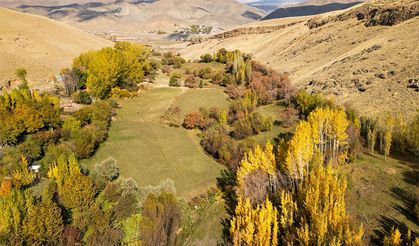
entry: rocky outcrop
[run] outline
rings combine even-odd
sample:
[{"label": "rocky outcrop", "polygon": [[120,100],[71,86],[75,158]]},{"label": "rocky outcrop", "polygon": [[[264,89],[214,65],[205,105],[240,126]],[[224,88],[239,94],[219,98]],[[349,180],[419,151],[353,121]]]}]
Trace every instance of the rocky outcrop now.
[{"label": "rocky outcrop", "polygon": [[234,29],[230,31],[225,32],[209,37],[209,39],[223,39],[241,36],[243,35],[258,34],[265,34],[274,32],[285,28],[291,26],[304,22],[302,21],[297,21],[285,25],[265,26],[249,27],[245,27]]},{"label": "rocky outcrop", "polygon": [[348,20],[349,19],[356,19],[364,22],[366,27],[381,25],[384,26],[391,26],[415,17],[419,15],[419,2],[417,1],[406,0],[397,2],[395,1],[376,1],[368,2],[341,14],[330,16],[326,18],[317,17],[309,20],[306,24],[310,29],[319,27],[331,22]]}]

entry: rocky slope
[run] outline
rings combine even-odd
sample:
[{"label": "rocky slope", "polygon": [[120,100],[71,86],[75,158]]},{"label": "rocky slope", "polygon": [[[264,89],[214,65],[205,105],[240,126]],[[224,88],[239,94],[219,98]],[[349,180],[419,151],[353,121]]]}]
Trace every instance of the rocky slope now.
[{"label": "rocky slope", "polygon": [[386,0],[374,0],[345,10],[314,16],[288,18],[257,22],[232,31],[228,33],[189,47],[182,52],[185,56],[192,59],[205,52],[211,53],[221,48],[234,49],[238,48],[252,54],[258,60],[281,71],[289,72],[294,83],[300,87],[312,91],[318,91],[334,97],[338,103],[348,103],[364,114],[382,116],[386,111],[412,114],[419,109],[419,93],[413,88],[409,88],[409,82],[416,81],[419,76],[419,41],[417,33],[419,26],[419,2],[411,0],[394,1]]}]

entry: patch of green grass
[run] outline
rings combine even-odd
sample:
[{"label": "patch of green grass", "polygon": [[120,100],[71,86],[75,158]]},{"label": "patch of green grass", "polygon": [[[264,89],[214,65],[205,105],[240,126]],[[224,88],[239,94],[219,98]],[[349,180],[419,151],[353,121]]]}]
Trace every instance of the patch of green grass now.
[{"label": "patch of green grass", "polygon": [[192,89],[188,90],[177,98],[173,103],[172,106],[177,107],[181,110],[178,116],[179,123],[183,123],[183,120],[186,114],[189,113],[199,111],[200,108],[204,108],[209,109],[212,107],[216,107],[221,109],[224,108],[228,108],[229,103],[228,100],[228,96],[223,92],[221,88],[207,88],[203,89]]},{"label": "patch of green grass", "polygon": [[[181,99],[180,107],[198,107],[207,103],[211,97],[211,90],[189,90],[185,91],[179,88],[155,88],[140,94],[138,98],[122,100],[110,130],[108,139],[91,159],[84,161],[92,168],[95,162],[100,162],[109,157],[115,157],[121,170],[121,176],[125,178],[131,177],[135,179],[140,186],[155,185],[166,179],[172,179],[175,183],[178,195],[189,198],[215,185],[216,179],[223,167],[214,160],[205,154],[199,143],[199,139],[193,131],[188,131],[182,128],[169,127],[161,117],[174,102]],[[183,93],[188,96],[183,100]]]},{"label": "patch of green grass", "polygon": [[404,224],[417,233],[419,232],[418,222],[412,210],[412,206],[419,195],[418,190],[418,166],[412,163],[407,162],[391,158],[384,159],[382,155],[375,155],[363,154],[359,160],[341,167],[341,171],[347,175],[348,179],[348,191],[347,204],[350,214],[355,215],[358,220],[363,222],[367,233],[373,235],[379,230],[383,229],[388,230],[390,226],[395,226]]}]

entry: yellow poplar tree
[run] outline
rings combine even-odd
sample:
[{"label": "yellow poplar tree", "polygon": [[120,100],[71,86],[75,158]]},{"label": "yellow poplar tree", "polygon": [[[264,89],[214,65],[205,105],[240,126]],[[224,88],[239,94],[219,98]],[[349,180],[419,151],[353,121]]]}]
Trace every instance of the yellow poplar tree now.
[{"label": "yellow poplar tree", "polygon": [[[355,244],[361,242],[363,234],[363,229],[362,225],[358,228],[354,228],[349,222],[349,217],[346,212],[345,195],[347,184],[345,179],[335,174],[330,164],[325,167],[319,157],[313,165],[313,169],[302,183],[298,190],[300,200],[299,202],[300,206],[304,211],[302,214],[307,217],[301,221],[311,222],[300,226],[298,235],[304,236],[301,240],[305,245],[309,234],[309,243],[318,245],[329,244]],[[328,235],[332,235],[331,239]]]},{"label": "yellow poplar tree", "polygon": [[384,239],[384,243],[383,241],[384,246],[398,246],[402,245],[401,233],[400,232],[397,228],[392,228],[392,229],[389,236],[385,236]]},{"label": "yellow poplar tree", "polygon": [[231,221],[230,234],[233,241],[233,245],[237,246],[241,245],[274,246],[278,245],[278,240],[277,236],[278,232],[277,210],[267,198],[266,201],[263,205],[259,205],[253,209],[249,199],[244,202],[240,198],[235,211],[235,215]]},{"label": "yellow poplar tree", "polygon": [[385,159],[390,155],[390,153],[392,142],[392,134],[391,130],[387,129],[384,133],[383,144],[384,155]]},{"label": "yellow poplar tree", "polygon": [[268,142],[263,150],[259,145],[255,147],[254,151],[249,151],[240,162],[239,168],[237,171],[237,182],[239,187],[244,185],[244,180],[246,175],[252,171],[261,170],[265,172],[271,176],[269,177],[274,177],[276,169],[275,155],[273,153],[273,148],[272,144]]},{"label": "yellow poplar tree", "polygon": [[284,165],[284,169],[287,170],[289,175],[297,180],[304,180],[304,175],[308,170],[308,164],[312,157],[314,152],[314,148],[312,136],[312,129],[310,124],[305,121],[301,121],[297,127],[294,135],[290,141],[287,154]]},{"label": "yellow poplar tree", "polygon": [[345,158],[345,149],[348,143],[347,140],[348,136],[346,132],[349,125],[349,121],[347,119],[346,114],[343,110],[339,109],[322,108],[318,108],[309,114],[308,121],[311,124],[313,141],[315,146],[315,149],[320,151],[324,156],[328,156],[330,154],[333,160],[337,160]]},{"label": "yellow poplar tree", "polygon": [[48,176],[49,178],[53,178],[57,181],[58,187],[62,187],[61,186],[66,178],[72,175],[76,175],[81,173],[81,170],[79,165],[77,159],[74,154],[69,155],[71,156],[66,157],[65,155],[61,155],[57,160],[57,161],[50,165],[49,171],[48,172]]},{"label": "yellow poplar tree", "polygon": [[14,171],[13,174],[13,181],[16,188],[20,189],[20,187],[30,185],[34,181],[35,177],[35,175],[29,170],[28,163],[26,157],[22,156],[20,163],[19,168]]}]

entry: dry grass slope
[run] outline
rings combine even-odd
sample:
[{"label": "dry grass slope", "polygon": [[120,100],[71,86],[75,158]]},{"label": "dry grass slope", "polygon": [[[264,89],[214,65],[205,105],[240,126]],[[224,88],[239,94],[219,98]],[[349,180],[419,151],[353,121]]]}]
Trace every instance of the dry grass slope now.
[{"label": "dry grass slope", "polygon": [[70,66],[73,58],[85,51],[97,49],[107,46],[111,46],[112,42],[97,37],[75,28],[49,19],[44,17],[21,13],[6,9],[0,7],[0,83],[7,79],[13,78],[16,67],[23,67],[27,69],[28,75],[30,81],[38,81],[48,76],[56,74],[62,68]]},{"label": "dry grass slope", "polygon": [[[298,17],[256,22],[244,27],[258,27],[262,29],[267,25],[269,30],[260,34],[236,33],[227,38],[211,39],[205,42],[191,46],[183,51],[183,55],[193,59],[206,52],[212,53],[221,48],[234,49],[239,49],[252,54],[259,61],[281,71],[286,71],[290,73],[292,79],[299,87],[328,94],[336,98],[339,103],[350,103],[364,115],[383,115],[387,111],[395,113],[414,114],[419,108],[419,94],[413,89],[407,88],[409,79],[417,79],[419,70],[419,45],[417,32],[419,28],[418,3],[412,0],[392,1],[375,0],[347,10],[329,13],[313,17]],[[374,11],[374,9],[383,10],[390,9],[410,12],[414,17],[391,26],[381,25],[366,27],[366,19],[357,21],[356,12]],[[309,29],[307,23],[321,23],[321,26]],[[271,32],[273,26],[284,26]]]}]

